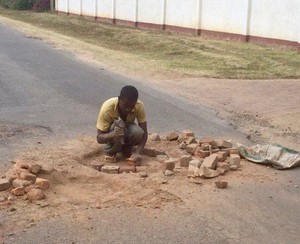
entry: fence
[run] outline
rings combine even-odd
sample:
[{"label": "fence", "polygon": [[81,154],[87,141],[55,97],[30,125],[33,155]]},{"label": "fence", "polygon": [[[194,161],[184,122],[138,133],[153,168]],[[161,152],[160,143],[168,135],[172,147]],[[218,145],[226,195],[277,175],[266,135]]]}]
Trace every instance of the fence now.
[{"label": "fence", "polygon": [[263,42],[290,46],[300,50],[300,0],[56,0],[56,11],[71,14],[90,16],[101,21],[108,21],[115,24],[129,25],[139,27],[152,28],[192,33],[203,36],[210,36],[219,38],[234,39],[244,41]]}]

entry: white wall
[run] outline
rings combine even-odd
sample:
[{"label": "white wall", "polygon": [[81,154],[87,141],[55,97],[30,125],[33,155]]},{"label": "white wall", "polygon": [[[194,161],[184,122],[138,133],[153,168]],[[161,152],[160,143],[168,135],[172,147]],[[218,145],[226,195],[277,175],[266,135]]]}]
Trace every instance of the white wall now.
[{"label": "white wall", "polygon": [[95,16],[95,0],[83,0],[82,3],[82,15],[89,16]]},{"label": "white wall", "polygon": [[113,13],[114,15],[114,1],[112,0],[97,0],[97,16],[100,17],[105,18],[112,19],[114,18]]},{"label": "white wall", "polygon": [[[69,0],[69,13],[77,14],[80,15],[81,13],[81,0]],[[60,3],[60,0],[59,1]]]},{"label": "white wall", "polygon": [[139,0],[138,3],[138,22],[151,23],[155,24],[162,25],[164,20],[164,1],[166,0]]},{"label": "white wall", "polygon": [[263,0],[253,0],[252,5],[252,10],[250,30],[251,35],[256,36],[295,41],[299,41],[300,37],[300,0]]},{"label": "white wall", "polygon": [[115,0],[116,2],[116,7],[115,5],[116,10],[116,14],[115,18],[117,19],[129,21],[136,22],[136,18],[137,4],[136,6],[137,0]]},{"label": "white wall", "polygon": [[56,9],[57,10],[59,11],[68,13],[68,0],[57,0]]}]

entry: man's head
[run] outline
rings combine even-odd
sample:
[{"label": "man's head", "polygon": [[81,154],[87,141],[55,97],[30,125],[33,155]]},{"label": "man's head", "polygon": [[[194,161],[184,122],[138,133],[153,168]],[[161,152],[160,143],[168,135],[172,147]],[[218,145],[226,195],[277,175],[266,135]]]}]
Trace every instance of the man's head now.
[{"label": "man's head", "polygon": [[138,99],[138,92],[136,88],[132,86],[124,86],[121,90],[119,98],[119,108],[123,114],[127,114],[132,111]]}]

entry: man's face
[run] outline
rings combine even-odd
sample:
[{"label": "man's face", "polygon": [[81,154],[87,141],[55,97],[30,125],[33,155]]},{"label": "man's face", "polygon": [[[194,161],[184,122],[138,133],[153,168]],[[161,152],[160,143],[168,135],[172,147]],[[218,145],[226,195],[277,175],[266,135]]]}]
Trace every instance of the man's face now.
[{"label": "man's face", "polygon": [[134,108],[136,103],[136,101],[131,101],[125,98],[119,98],[119,108],[124,115],[126,115],[131,112]]}]

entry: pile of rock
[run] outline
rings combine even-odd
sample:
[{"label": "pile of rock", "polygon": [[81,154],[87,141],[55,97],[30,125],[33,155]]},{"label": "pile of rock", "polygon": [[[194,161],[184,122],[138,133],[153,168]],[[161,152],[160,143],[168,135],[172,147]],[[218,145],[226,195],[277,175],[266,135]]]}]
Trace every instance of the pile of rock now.
[{"label": "pile of rock", "polygon": [[5,191],[9,190],[12,195],[16,197],[25,196],[25,198],[31,201],[44,199],[46,197],[44,191],[50,187],[50,184],[48,180],[37,176],[41,173],[46,174],[52,173],[50,169],[44,168],[37,164],[29,164],[21,162],[15,162],[13,168],[4,175],[0,180],[0,191]]}]

